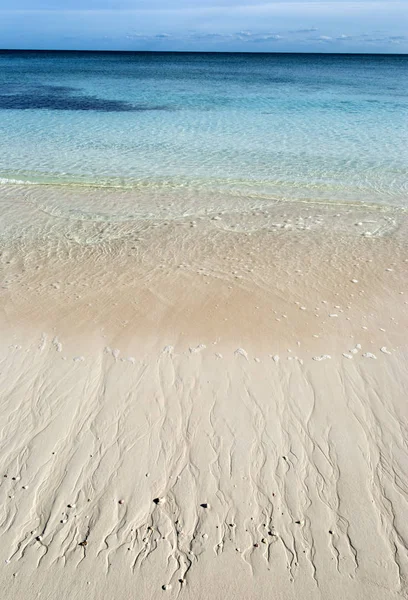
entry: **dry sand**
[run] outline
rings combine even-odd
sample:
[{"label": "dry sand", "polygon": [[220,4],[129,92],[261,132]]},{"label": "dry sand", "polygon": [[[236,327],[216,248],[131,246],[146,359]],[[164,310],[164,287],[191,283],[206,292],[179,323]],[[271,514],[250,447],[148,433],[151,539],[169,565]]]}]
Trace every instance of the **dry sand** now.
[{"label": "dry sand", "polygon": [[25,190],[17,189],[1,196],[0,407],[1,429],[0,469],[1,595],[5,600],[31,598],[71,600],[184,598],[188,600],[255,599],[389,600],[408,597],[408,408],[407,337],[408,307],[406,214],[365,207],[276,204],[242,213],[208,211],[198,217],[109,219],[57,213],[46,205],[28,202]]}]

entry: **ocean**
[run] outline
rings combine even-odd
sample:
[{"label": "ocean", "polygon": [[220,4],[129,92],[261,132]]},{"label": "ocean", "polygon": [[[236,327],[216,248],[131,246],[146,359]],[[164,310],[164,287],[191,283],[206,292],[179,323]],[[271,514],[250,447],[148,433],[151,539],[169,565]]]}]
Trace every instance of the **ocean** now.
[{"label": "ocean", "polygon": [[183,210],[190,211],[205,198],[216,204],[222,197],[232,208],[235,202],[262,205],[274,200],[332,203],[364,203],[408,207],[408,56],[362,55],[162,53],[4,52],[0,54],[0,176],[1,186],[40,185],[41,191],[58,184],[61,202],[71,202],[77,193],[83,203],[88,189],[108,188],[121,192],[127,215],[146,197],[167,198],[184,196]]}]

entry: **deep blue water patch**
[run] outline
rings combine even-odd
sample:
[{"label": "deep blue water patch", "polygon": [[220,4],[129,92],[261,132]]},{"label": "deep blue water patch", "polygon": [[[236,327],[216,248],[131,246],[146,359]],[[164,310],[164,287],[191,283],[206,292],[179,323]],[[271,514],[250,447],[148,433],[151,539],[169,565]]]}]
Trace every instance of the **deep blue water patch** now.
[{"label": "deep blue water patch", "polygon": [[168,110],[172,109],[168,106],[160,105],[138,104],[134,104],[127,101],[106,99],[92,95],[82,94],[75,88],[68,86],[37,85],[29,88],[16,84],[12,84],[1,88],[0,93],[0,110],[42,110],[75,111],[120,112],[134,112]]}]

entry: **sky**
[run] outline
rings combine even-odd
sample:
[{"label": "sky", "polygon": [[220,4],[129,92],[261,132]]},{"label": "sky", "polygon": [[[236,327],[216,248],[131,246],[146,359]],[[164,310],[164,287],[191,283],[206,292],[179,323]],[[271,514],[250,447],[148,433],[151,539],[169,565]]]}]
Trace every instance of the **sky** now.
[{"label": "sky", "polygon": [[11,49],[157,50],[196,51],[285,52],[335,52],[408,53],[408,0],[282,0],[274,1],[252,0],[0,0],[0,48]]}]

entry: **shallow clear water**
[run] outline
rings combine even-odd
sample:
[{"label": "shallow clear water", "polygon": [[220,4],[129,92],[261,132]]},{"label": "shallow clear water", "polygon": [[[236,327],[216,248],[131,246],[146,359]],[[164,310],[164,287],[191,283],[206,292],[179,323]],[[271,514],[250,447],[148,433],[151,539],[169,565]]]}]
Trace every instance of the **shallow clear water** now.
[{"label": "shallow clear water", "polygon": [[408,206],[408,56],[273,55],[138,53],[133,54],[71,53],[23,53],[0,53],[0,182],[55,183],[106,186],[129,188],[142,192],[182,192],[190,195],[230,193],[245,197],[315,200],[326,202],[363,202]]}]

